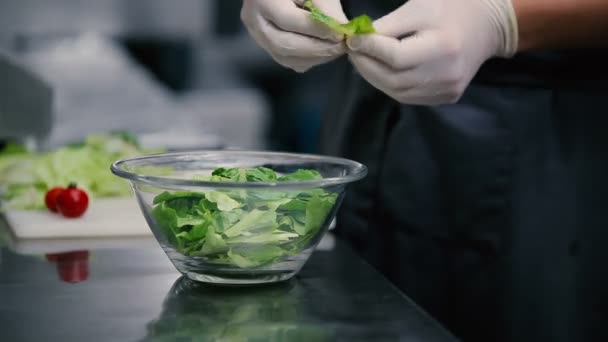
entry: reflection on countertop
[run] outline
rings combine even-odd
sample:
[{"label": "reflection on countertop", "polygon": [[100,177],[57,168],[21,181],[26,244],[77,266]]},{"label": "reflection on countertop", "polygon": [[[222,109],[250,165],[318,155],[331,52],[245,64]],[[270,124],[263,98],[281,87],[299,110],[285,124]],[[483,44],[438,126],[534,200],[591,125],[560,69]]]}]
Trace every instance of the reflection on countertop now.
[{"label": "reflection on countertop", "polygon": [[313,313],[307,306],[315,303],[306,301],[306,294],[306,290],[300,282],[296,281],[259,287],[221,287],[199,284],[185,278],[179,278],[166,297],[160,317],[147,325],[146,341],[185,340],[202,341],[250,341],[258,340],[271,341],[326,341],[335,339],[336,330],[329,325],[319,324]]}]

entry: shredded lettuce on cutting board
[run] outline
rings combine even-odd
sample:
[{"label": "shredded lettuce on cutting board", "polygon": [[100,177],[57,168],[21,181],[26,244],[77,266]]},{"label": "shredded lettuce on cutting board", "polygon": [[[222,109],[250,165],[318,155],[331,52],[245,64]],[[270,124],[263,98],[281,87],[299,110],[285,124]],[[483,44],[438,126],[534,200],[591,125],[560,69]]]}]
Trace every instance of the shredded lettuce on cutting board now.
[{"label": "shredded lettuce on cutting board", "polygon": [[152,152],[141,149],[132,135],[125,133],[111,133],[107,134],[90,135],[81,144],[69,146],[45,153],[30,153],[18,145],[11,145],[0,152],[0,207],[4,210],[32,210],[45,209],[44,198],[47,191],[56,186],[66,186],[72,182],[76,182],[78,186],[86,190],[91,197],[116,197],[129,196],[131,192],[127,182],[113,175],[108,168],[115,160]]}]

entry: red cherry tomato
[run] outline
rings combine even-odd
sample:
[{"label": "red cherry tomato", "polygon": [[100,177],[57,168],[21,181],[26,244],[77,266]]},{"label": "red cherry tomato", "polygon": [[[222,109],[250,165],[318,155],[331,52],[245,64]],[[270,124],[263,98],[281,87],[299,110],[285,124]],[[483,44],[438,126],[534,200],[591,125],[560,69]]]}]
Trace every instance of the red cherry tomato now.
[{"label": "red cherry tomato", "polygon": [[60,194],[64,191],[67,190],[63,187],[54,187],[46,193],[45,198],[45,202],[46,206],[50,211],[54,212],[58,212],[57,205],[57,199]]},{"label": "red cherry tomato", "polygon": [[57,199],[57,207],[60,213],[69,218],[76,218],[82,216],[87,210],[89,201],[88,196],[84,190],[77,188],[76,184],[71,184],[67,189],[60,193]]}]

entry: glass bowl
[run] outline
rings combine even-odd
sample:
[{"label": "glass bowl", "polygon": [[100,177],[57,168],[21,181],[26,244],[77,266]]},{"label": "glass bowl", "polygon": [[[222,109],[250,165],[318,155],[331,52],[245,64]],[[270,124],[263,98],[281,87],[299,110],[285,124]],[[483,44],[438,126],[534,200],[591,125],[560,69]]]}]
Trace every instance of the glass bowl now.
[{"label": "glass bowl", "polygon": [[145,218],[155,237],[178,271],[192,280],[218,284],[253,284],[279,282],[292,278],[302,268],[333,221],[342,201],[347,185],[365,177],[368,171],[364,165],[349,160],[324,156],[271,152],[235,151],[203,151],[197,152],[158,154],[117,161],[110,168],[115,175],[129,180]]}]

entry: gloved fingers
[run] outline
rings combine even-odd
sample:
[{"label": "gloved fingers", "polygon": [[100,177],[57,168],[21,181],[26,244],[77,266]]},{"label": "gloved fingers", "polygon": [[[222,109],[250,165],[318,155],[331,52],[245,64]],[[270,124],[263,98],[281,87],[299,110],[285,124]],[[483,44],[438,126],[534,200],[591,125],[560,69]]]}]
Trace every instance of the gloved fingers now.
[{"label": "gloved fingers", "polygon": [[351,53],[349,55],[349,59],[361,76],[376,88],[386,93],[392,91],[389,79],[391,79],[391,74],[393,73],[393,69],[378,61],[366,55]]},{"label": "gloved fingers", "polygon": [[400,85],[398,88],[391,88],[390,92],[391,96],[402,103],[418,105],[433,105],[455,103],[460,99],[468,84],[468,80],[461,78],[445,77],[435,75],[422,68],[399,73],[396,77]]},{"label": "gloved fingers", "polygon": [[339,57],[340,56],[335,56],[315,58],[305,58],[293,57],[277,56],[273,56],[273,59],[279,64],[287,68],[299,73],[303,73],[317,66],[330,62]]},{"label": "gloved fingers", "polygon": [[241,21],[243,22],[244,26],[250,35],[259,46],[266,50],[269,50],[268,41],[263,36],[257,27],[259,21],[257,17],[249,12],[246,8],[248,2],[246,0],[241,12]]},{"label": "gloved fingers", "polygon": [[400,70],[394,69],[381,62],[367,56],[359,54],[351,53],[348,57],[362,77],[375,87],[400,102],[410,104],[426,104],[451,103],[459,99],[467,83],[463,79],[456,77],[445,77],[433,78],[434,74],[423,68],[419,68]]},{"label": "gloved fingers", "polygon": [[307,0],[292,0],[295,4],[301,8],[303,8],[306,1]]},{"label": "gloved fingers", "polygon": [[247,29],[252,30],[254,23],[255,25],[255,20],[254,20],[257,15],[257,11],[253,8],[253,3],[251,2],[256,0],[244,0],[243,5],[241,9],[240,16],[241,20]]},{"label": "gloved fingers", "polygon": [[422,35],[413,35],[400,40],[398,39],[378,34],[365,35],[350,37],[347,41],[347,45],[349,50],[372,57],[397,70],[410,69],[427,61],[436,55],[438,48],[437,40],[435,35],[430,33]]},{"label": "gloved fingers", "polygon": [[269,48],[274,54],[285,56],[314,58],[319,57],[332,57],[341,55],[345,53],[345,47],[343,42],[333,42],[290,32],[283,31],[261,17],[259,17],[259,26],[263,37],[266,41]]},{"label": "gloved fingers", "polygon": [[397,38],[401,38],[429,28],[446,18],[441,18],[441,2],[424,0],[411,0],[406,3],[394,11],[375,21],[374,26],[376,30],[379,34]]},{"label": "gloved fingers", "polygon": [[372,80],[377,84],[382,84],[383,89],[391,92],[398,93],[418,86],[425,86],[432,81],[426,72],[416,69],[397,70],[390,67],[381,62],[369,57],[365,55],[351,54],[349,56],[351,61],[358,71],[367,79]]},{"label": "gloved fingers", "polygon": [[293,2],[289,1],[291,5],[289,6],[279,6],[271,8],[265,7],[261,8],[262,16],[275,25],[275,27],[281,30],[294,33],[298,33],[304,35],[334,42],[339,42],[343,40],[343,35],[337,33],[328,27],[314,21],[310,16],[310,12],[297,7]]}]

